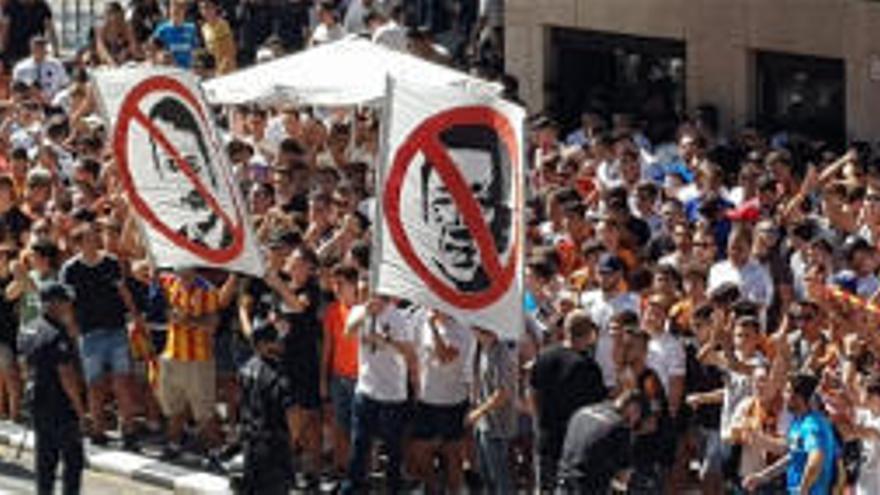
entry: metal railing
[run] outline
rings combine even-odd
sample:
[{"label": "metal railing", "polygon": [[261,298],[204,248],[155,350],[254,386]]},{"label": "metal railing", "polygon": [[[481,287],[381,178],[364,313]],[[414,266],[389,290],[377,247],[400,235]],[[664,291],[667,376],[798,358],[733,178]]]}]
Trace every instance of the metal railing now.
[{"label": "metal railing", "polygon": [[63,52],[70,53],[84,46],[88,41],[88,37],[91,29],[101,16],[105,6],[110,0],[48,0],[52,10],[60,45]]}]

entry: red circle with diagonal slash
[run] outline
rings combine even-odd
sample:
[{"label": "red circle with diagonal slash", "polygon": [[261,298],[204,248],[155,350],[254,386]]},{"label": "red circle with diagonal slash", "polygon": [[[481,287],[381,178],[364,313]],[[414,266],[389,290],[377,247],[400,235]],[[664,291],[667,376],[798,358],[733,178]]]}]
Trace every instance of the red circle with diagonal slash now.
[{"label": "red circle with diagonal slash", "polygon": [[[482,215],[482,210],[439,137],[446,128],[462,125],[486,126],[496,132],[500,141],[507,149],[515,193],[515,205],[519,205],[520,191],[519,166],[520,156],[516,133],[508,118],[490,107],[471,106],[452,109],[428,118],[413,131],[398,149],[391,165],[384,190],[383,208],[391,238],[401,256],[428,287],[444,301],[459,308],[473,310],[482,309],[498,301],[509,289],[516,275],[519,244],[518,210],[514,211],[512,217],[513,225],[512,246],[505,262],[500,261],[495,241]],[[401,220],[401,191],[410,166],[419,152],[424,154],[446,186],[475,242],[485,271],[490,281],[489,287],[482,291],[471,293],[460,291],[441,280],[421,261],[412,244]]]},{"label": "red circle with diagonal slash", "polygon": [[[117,162],[120,180],[130,199],[131,204],[143,219],[172,243],[210,262],[219,264],[231,261],[239,256],[243,250],[245,233],[243,216],[240,207],[232,196],[235,207],[235,222],[219,205],[215,197],[170,142],[139,107],[145,98],[159,92],[170,93],[184,102],[197,113],[203,131],[207,132],[210,128],[207,115],[198,98],[183,84],[175,79],[164,76],[156,76],[141,82],[128,93],[121,105],[114,134],[114,152]],[[133,123],[142,126],[148,134],[174,161],[209,207],[227,227],[232,235],[233,241],[230,245],[220,249],[213,249],[198,243],[179,233],[162,221],[139,192],[134,182],[129,161],[129,131]],[[229,188],[234,187],[221,169],[219,175]],[[216,146],[215,141],[206,133],[205,140],[209,147]]]}]

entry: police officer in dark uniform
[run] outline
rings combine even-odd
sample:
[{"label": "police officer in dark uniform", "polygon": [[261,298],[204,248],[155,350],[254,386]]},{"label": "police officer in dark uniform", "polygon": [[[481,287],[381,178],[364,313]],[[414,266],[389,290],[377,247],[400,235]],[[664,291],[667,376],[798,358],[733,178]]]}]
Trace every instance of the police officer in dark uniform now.
[{"label": "police officer in dark uniform", "polygon": [[263,323],[253,330],[251,338],[255,354],[240,370],[240,380],[242,393],[241,436],[244,453],[244,474],[239,492],[246,495],[288,494],[292,477],[291,433],[293,420],[294,400],[289,383],[279,369],[279,357],[283,349],[277,330],[271,323]]},{"label": "police officer in dark uniform", "polygon": [[32,416],[36,443],[36,479],[38,495],[52,495],[59,460],[63,461],[63,494],[68,495],[80,494],[84,456],[81,427],[86,411],[75,343],[75,315],[73,305],[73,295],[70,289],[58,282],[50,282],[40,288],[41,314],[29,330],[30,340],[24,349],[33,382]]}]

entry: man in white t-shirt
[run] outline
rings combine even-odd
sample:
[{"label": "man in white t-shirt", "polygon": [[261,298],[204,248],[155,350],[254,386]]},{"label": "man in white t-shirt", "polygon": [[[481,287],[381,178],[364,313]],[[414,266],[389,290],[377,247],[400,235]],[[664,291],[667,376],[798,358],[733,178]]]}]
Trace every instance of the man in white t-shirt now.
[{"label": "man in white t-shirt", "polygon": [[765,266],[756,260],[750,257],[751,249],[751,231],[744,225],[737,225],[730,234],[728,245],[728,258],[714,264],[710,270],[707,290],[711,291],[726,282],[735,284],[739,289],[743,297],[747,300],[760,305],[764,311],[770,305],[773,299],[774,289],[773,279]]},{"label": "man in white t-shirt", "polygon": [[317,15],[318,23],[313,32],[308,45],[312,47],[342,39],[346,34],[345,30],[338,22],[336,15],[334,1],[325,0],[320,2],[317,9]]},{"label": "man in white t-shirt", "polygon": [[[425,482],[429,493],[439,492],[446,486],[454,494],[462,489],[462,442],[465,432],[464,425],[469,408],[468,399],[472,382],[474,355],[476,344],[472,331],[452,317],[436,310],[426,310],[418,323],[415,323],[419,374],[418,399],[413,432],[413,454],[419,477]],[[434,458],[439,456],[446,469],[446,479],[443,483],[435,477]]]},{"label": "man in white t-shirt", "polygon": [[388,488],[393,491],[399,486],[402,442],[403,433],[401,427],[404,421],[407,401],[407,389],[408,377],[417,370],[417,359],[413,345],[409,322],[394,302],[376,297],[367,304],[352,308],[346,326],[346,333],[357,333],[359,338],[358,377],[352,409],[352,441],[348,478],[341,493],[349,494],[369,492],[366,482],[372,447],[372,439],[382,438],[388,456],[387,467]]},{"label": "man in white t-shirt", "polygon": [[774,453],[773,438],[785,437],[791,419],[784,409],[782,403],[777,400],[776,393],[770,382],[770,370],[766,365],[756,366],[751,376],[752,395],[740,400],[732,415],[729,428],[725,431],[724,442],[741,445],[739,468],[739,474],[742,479],[766,469],[768,455]]},{"label": "man in white t-shirt", "polygon": [[408,39],[406,30],[395,21],[376,10],[371,10],[365,17],[365,21],[370,32],[372,41],[377,44],[396,51],[404,52],[408,52]]},{"label": "man in white t-shirt", "polygon": [[880,493],[880,380],[873,378],[866,386],[866,399],[863,406],[855,410],[855,423],[853,427],[853,435],[861,440],[862,461],[859,467],[859,472],[855,491],[855,495],[871,495]]},{"label": "man in white t-shirt", "polygon": [[371,11],[378,11],[384,13],[385,9],[385,2],[380,0],[352,0],[347,7],[343,23],[345,29],[348,33],[355,34],[363,34],[369,32],[365,20],[365,16]]},{"label": "man in white t-shirt", "polygon": [[656,294],[649,297],[647,303],[642,312],[641,326],[651,336],[648,344],[647,365],[657,373],[664,388],[669,402],[670,413],[674,418],[677,414],[683,397],[686,366],[686,361],[684,348],[681,342],[667,330],[667,316],[670,305],[666,297],[662,295]]},{"label": "man in white t-shirt", "polygon": [[599,336],[596,352],[596,360],[602,371],[604,383],[610,389],[616,387],[616,367],[613,357],[614,341],[608,330],[608,324],[614,315],[626,311],[639,312],[639,299],[637,294],[622,290],[624,263],[620,258],[609,253],[605,253],[600,258],[597,269],[600,288],[584,293],[581,299],[581,306],[590,316],[599,328]]},{"label": "man in white t-shirt", "polygon": [[47,38],[37,35],[30,42],[31,55],[17,63],[13,68],[12,77],[13,81],[19,81],[30,85],[37,86],[40,90],[45,102],[51,102],[56,94],[66,87],[70,81],[64,65],[57,59],[49,55]]}]

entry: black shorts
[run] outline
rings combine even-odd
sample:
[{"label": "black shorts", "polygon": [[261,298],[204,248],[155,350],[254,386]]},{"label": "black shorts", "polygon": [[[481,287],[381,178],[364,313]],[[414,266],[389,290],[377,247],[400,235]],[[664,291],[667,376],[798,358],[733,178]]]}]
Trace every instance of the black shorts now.
[{"label": "black shorts", "polygon": [[321,405],[320,388],[320,374],[318,361],[304,358],[298,362],[294,360],[288,361],[284,367],[286,375],[289,381],[294,403],[298,407],[309,410],[315,410],[320,409]]},{"label": "black shorts", "polygon": [[294,403],[297,407],[308,410],[318,410],[321,406],[319,379],[304,379],[301,376],[299,379],[293,380],[291,386]]},{"label": "black shorts", "polygon": [[412,433],[413,439],[427,441],[439,440],[448,442],[461,440],[465,433],[464,422],[469,409],[468,401],[448,406],[433,405],[420,402],[416,404],[414,421]]}]

